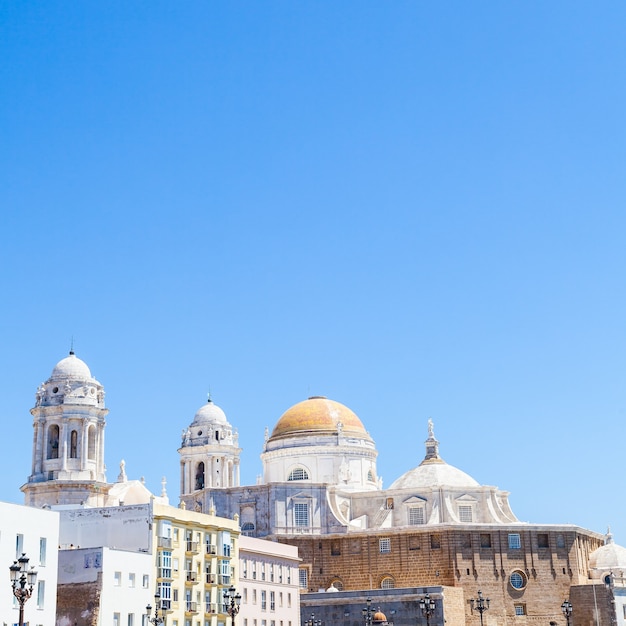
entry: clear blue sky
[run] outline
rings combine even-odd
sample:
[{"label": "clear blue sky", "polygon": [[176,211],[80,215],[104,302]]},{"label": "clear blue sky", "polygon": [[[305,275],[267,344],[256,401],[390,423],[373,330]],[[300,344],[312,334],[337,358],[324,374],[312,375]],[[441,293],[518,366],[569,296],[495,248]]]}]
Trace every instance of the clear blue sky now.
[{"label": "clear blue sky", "polygon": [[626,408],[626,122],[626,5],[622,2],[232,2],[46,2],[0,2],[0,200],[2,209],[1,418],[6,432],[0,447],[0,499],[21,502],[19,488],[30,472],[34,392],[71,345],[105,387],[109,409],[106,448],[109,481],[116,478],[121,457],[131,478],[144,477],[155,492],[165,474],[173,503],[178,500],[180,435],[210,392],[240,432],[243,483],[252,483],[259,472],[263,435],[289,406],[315,393],[346,403],[359,415],[378,444],[378,470],[386,485],[421,461],[430,416],[445,459],[482,482],[510,491],[512,508],[521,520],[550,523],[571,522],[603,533],[610,523],[618,543],[626,544],[623,466]]}]

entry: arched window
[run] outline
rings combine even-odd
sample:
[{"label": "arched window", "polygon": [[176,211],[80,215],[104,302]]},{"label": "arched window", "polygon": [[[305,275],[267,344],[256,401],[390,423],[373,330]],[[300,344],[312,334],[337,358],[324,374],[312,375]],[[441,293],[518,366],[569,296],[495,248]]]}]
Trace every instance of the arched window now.
[{"label": "arched window", "polygon": [[59,458],[59,426],[54,424],[48,427],[48,443],[47,458],[52,459]]},{"label": "arched window", "polygon": [[386,576],[382,578],[380,585],[381,589],[391,589],[395,588],[395,580],[390,576]]},{"label": "arched window", "polygon": [[95,426],[91,425],[88,430],[88,460],[95,460],[96,456],[96,430]]},{"label": "arched window", "polygon": [[336,578],[332,580],[330,585],[329,588],[333,587],[337,590],[339,591],[343,591],[344,586],[342,581],[340,579]]},{"label": "arched window", "polygon": [[72,459],[78,458],[77,451],[77,442],[78,434],[76,430],[72,430],[70,436],[70,458],[74,458]]},{"label": "arched window", "polygon": [[367,480],[370,482],[375,482],[374,476],[372,471],[371,468],[368,472],[367,476]]},{"label": "arched window", "polygon": [[245,522],[241,527],[241,529],[242,535],[247,536],[252,536],[254,535],[255,525],[251,522]]},{"label": "arched window", "polygon": [[204,462],[199,462],[196,468],[195,485],[195,489],[198,490],[203,489],[205,484],[205,467]]},{"label": "arched window", "polygon": [[290,473],[288,477],[288,481],[304,480],[308,480],[309,478],[308,474],[304,468],[300,467],[293,469]]}]

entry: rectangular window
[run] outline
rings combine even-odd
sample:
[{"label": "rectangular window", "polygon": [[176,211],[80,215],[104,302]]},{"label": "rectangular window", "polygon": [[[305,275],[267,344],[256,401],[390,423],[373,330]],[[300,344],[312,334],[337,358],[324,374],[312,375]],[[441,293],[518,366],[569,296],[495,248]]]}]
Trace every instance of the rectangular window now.
[{"label": "rectangular window", "polygon": [[129,613],[127,618],[127,622],[128,626],[134,626],[134,623],[135,617],[133,613]]},{"label": "rectangular window", "polygon": [[526,615],[526,608],[525,604],[516,604],[514,605],[515,615],[518,616],[522,616]]},{"label": "rectangular window", "polygon": [[270,591],[270,611],[275,611],[275,593],[274,591]]},{"label": "rectangular window", "polygon": [[473,520],[472,509],[472,505],[459,505],[459,518],[460,522],[471,523]]},{"label": "rectangular window", "polygon": [[381,554],[388,553],[392,552],[391,551],[391,542],[390,538],[383,538],[379,539],[379,550]]},{"label": "rectangular window", "polygon": [[46,538],[42,537],[39,543],[39,566],[46,566],[46,560],[47,542]]},{"label": "rectangular window", "polygon": [[511,533],[509,534],[508,535],[508,545],[509,549],[520,549],[521,547],[521,541],[520,534],[516,533]]},{"label": "rectangular window", "polygon": [[115,573],[114,571],[114,586],[121,586],[121,576],[122,576],[120,571],[116,571]]},{"label": "rectangular window", "polygon": [[37,609],[44,609],[45,593],[45,581],[38,581],[37,586]]},{"label": "rectangular window", "polygon": [[565,548],[565,539],[563,535],[562,534],[558,534],[556,540],[557,548]]},{"label": "rectangular window", "polygon": [[130,588],[134,588],[135,586],[135,573],[129,573],[128,585]]},{"label": "rectangular window", "polygon": [[274,565],[272,562],[270,565],[270,582],[274,582]]},{"label": "rectangular window", "polygon": [[261,610],[265,611],[267,607],[266,595],[266,591],[262,589],[261,594]]},{"label": "rectangular window", "polygon": [[434,533],[436,534],[431,534],[430,537],[431,549],[440,549],[441,547],[441,535],[438,533]]},{"label": "rectangular window", "polygon": [[142,583],[142,587],[146,590],[149,586],[149,575],[145,574],[147,575],[143,575]]},{"label": "rectangular window", "polygon": [[291,608],[291,593],[288,593],[287,596],[287,604],[288,608]]},{"label": "rectangular window", "polygon": [[113,626],[120,626],[120,614],[118,613],[114,613],[113,618]]},{"label": "rectangular window", "polygon": [[309,526],[309,510],[308,503],[294,503],[294,525],[298,527],[304,527]]},{"label": "rectangular window", "polygon": [[308,570],[304,568],[299,568],[299,587],[302,589],[307,589],[308,587]]},{"label": "rectangular window", "polygon": [[243,604],[247,604],[248,600],[248,591],[247,587],[244,587],[243,589],[242,600]]},{"label": "rectangular window", "polygon": [[547,533],[539,533],[537,537],[538,541],[538,548],[548,548],[549,546],[549,537]]},{"label": "rectangular window", "polygon": [[491,540],[491,535],[488,533],[481,533],[480,536],[480,547],[483,548],[490,548],[492,547]]},{"label": "rectangular window", "polygon": [[22,534],[17,534],[16,537],[16,559],[20,557],[24,551],[23,548],[23,541],[24,539]]},{"label": "rectangular window", "polygon": [[341,554],[341,543],[339,539],[333,539],[331,542],[331,556],[340,556]]},{"label": "rectangular window", "polygon": [[421,525],[425,524],[424,507],[410,507],[408,511],[409,515],[409,525]]},{"label": "rectangular window", "polygon": [[261,564],[261,580],[264,581],[265,581],[266,577],[265,564],[264,562],[262,563]]},{"label": "rectangular window", "polygon": [[254,589],[252,591],[252,604],[255,605],[257,604],[257,591],[258,590]]}]

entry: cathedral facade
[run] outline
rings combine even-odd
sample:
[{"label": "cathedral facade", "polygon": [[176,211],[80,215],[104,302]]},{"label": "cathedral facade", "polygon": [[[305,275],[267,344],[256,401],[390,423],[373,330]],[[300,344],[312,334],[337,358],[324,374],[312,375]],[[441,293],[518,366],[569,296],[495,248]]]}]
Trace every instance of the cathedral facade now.
[{"label": "cathedral facade", "polygon": [[467,624],[478,618],[470,602],[480,590],[490,601],[488,624],[517,624],[523,615],[527,624],[564,623],[560,605],[577,587],[591,582],[590,556],[603,545],[603,535],[571,525],[539,525],[520,522],[510,508],[507,492],[479,483],[466,473],[442,460],[433,424],[429,419],[422,462],[399,477],[385,490],[376,471],[377,447],[359,418],[346,406],[323,397],[312,397],[288,409],[266,435],[261,456],[264,474],[257,485],[217,484],[206,468],[226,463],[237,467],[240,450],[230,436],[236,430],[213,405],[210,413],[220,417],[212,423],[215,441],[210,451],[194,440],[195,419],[179,450],[181,461],[181,500],[188,507],[227,517],[240,516],[242,533],[298,546],[301,562],[299,577],[301,590],[316,595],[326,589],[342,591],[428,588],[441,597],[458,598],[455,623],[460,623],[459,610]]},{"label": "cathedral facade", "polygon": [[[255,485],[240,485],[238,433],[222,409],[210,399],[183,430],[178,452],[180,461],[180,507],[190,514],[202,513],[239,522],[240,534],[297,546],[299,554],[298,584],[306,609],[327,610],[327,622],[356,626],[362,622],[360,614],[337,608],[370,595],[379,597],[395,614],[395,626],[414,625],[420,599],[427,591],[437,604],[436,617],[458,625],[479,623],[474,602],[481,594],[491,602],[484,623],[501,626],[523,623],[527,625],[566,624],[560,608],[564,598],[570,598],[577,614],[576,623],[623,623],[626,615],[626,553],[599,534],[570,524],[530,524],[519,521],[509,506],[508,492],[476,482],[470,475],[443,460],[432,420],[428,424],[422,461],[384,488],[377,473],[377,446],[356,413],[340,403],[317,395],[292,406],[278,419],[271,433],[266,429],[261,455],[264,473]],[[164,486],[160,498],[150,494],[141,481],[128,481],[122,461],[117,482],[108,484],[104,470],[104,434],[107,413],[103,386],[92,376],[88,366],[72,352],[55,366],[51,375],[37,390],[33,416],[32,471],[22,489],[27,504],[36,507],[109,507],[150,502],[168,504]]]}]

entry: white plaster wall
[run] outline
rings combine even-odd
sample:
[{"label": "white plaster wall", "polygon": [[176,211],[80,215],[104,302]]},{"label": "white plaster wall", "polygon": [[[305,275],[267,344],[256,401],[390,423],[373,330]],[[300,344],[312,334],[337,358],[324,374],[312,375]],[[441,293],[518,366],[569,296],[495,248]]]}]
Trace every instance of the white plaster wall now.
[{"label": "white plaster wall", "polygon": [[[30,558],[29,567],[34,566],[38,573],[37,580],[46,583],[42,608],[37,606],[37,584],[34,589],[33,596],[25,603],[25,620],[32,626],[48,626],[55,623],[58,556],[59,524],[59,513],[53,511],[0,502],[0,562],[5,568],[5,583],[0,586],[0,613],[6,623],[14,624],[18,622],[19,612],[17,605],[14,606],[8,568],[21,554],[16,554],[16,538],[19,533],[24,537],[22,551]],[[40,562],[40,538],[45,538],[46,542],[45,565]]]},{"label": "white plaster wall", "polygon": [[[240,536],[239,541],[239,579],[237,587],[243,597],[239,615],[236,622],[239,626],[256,626],[261,626],[263,619],[270,626],[272,621],[278,626],[300,626],[300,598],[298,584],[298,568],[300,561],[297,547],[250,537]],[[265,612],[261,607],[261,591],[266,591],[267,605]],[[270,591],[275,592],[275,611],[270,608]],[[252,561],[256,561],[256,580],[252,575]],[[270,578],[270,565],[274,564],[274,582]],[[262,564],[265,563],[265,580],[261,580]],[[283,569],[283,576],[281,582],[278,575],[280,565]],[[252,603],[255,590],[257,599],[256,604]],[[282,607],[280,603],[280,594],[282,594]],[[292,603],[287,602],[290,596]],[[244,560],[248,561],[244,568]],[[290,573],[286,573],[289,567]]]}]

